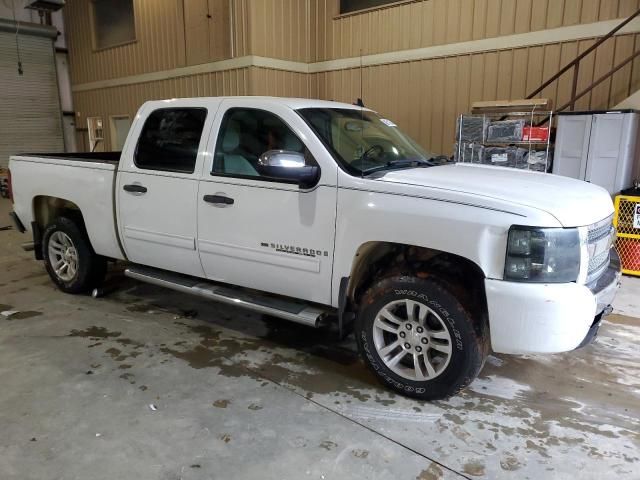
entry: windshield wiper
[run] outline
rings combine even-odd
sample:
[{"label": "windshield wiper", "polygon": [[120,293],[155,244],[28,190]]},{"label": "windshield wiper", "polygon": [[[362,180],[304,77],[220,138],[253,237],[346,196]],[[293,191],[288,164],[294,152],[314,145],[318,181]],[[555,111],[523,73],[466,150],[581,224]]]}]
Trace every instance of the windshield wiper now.
[{"label": "windshield wiper", "polygon": [[367,174],[376,172],[390,168],[405,168],[410,167],[414,168],[434,166],[434,163],[424,159],[403,159],[401,160],[395,160],[389,161],[382,165],[363,170],[363,174]]},{"label": "windshield wiper", "polygon": [[421,159],[405,159],[403,160],[395,160],[387,162],[386,166],[397,166],[401,167],[406,166],[416,167],[423,166],[430,166],[433,164],[427,160]]}]

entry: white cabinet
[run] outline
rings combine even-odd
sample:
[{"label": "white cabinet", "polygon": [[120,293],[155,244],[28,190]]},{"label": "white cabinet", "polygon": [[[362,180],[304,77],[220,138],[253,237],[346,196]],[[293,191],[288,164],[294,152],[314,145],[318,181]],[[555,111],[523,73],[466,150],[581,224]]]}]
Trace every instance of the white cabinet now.
[{"label": "white cabinet", "polygon": [[592,112],[559,114],[555,153],[552,173],[579,179],[601,186],[606,189],[613,195],[633,185],[634,162],[637,162],[639,151],[638,133],[640,114],[634,111],[616,111],[599,113]]}]

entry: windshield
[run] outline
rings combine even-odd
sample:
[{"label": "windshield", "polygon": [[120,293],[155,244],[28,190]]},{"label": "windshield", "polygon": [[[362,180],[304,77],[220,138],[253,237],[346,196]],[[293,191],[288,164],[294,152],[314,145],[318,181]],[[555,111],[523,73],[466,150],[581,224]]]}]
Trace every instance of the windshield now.
[{"label": "windshield", "polygon": [[322,108],[309,108],[297,110],[330,149],[336,158],[348,172],[358,176],[389,169],[406,168],[432,165],[429,161],[434,155],[427,153],[415,142],[398,128],[392,121],[382,118],[370,111],[354,109]]}]

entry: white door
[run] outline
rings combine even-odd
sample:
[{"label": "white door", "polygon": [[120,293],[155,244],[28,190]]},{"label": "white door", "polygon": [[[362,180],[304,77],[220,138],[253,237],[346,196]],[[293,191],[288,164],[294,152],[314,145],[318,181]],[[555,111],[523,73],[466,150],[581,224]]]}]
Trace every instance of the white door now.
[{"label": "white door", "polygon": [[136,263],[196,276],[204,276],[195,244],[197,226],[196,203],[199,175],[203,161],[206,139],[201,133],[210,131],[206,108],[160,108],[150,113],[140,131],[132,134],[140,136],[137,145],[131,145],[124,154],[117,185],[120,235],[128,260]]},{"label": "white door", "polygon": [[257,159],[268,150],[283,150],[304,153],[306,165],[314,165],[322,153],[310,131],[293,110],[271,103],[269,111],[247,107],[257,102],[244,103],[241,99],[223,103],[214,131],[219,131],[216,139],[212,138],[209,150],[215,153],[203,172],[198,195],[198,249],[207,278],[232,284],[328,304],[331,300],[331,279],[336,207],[336,170],[324,161],[320,178],[315,185],[302,188],[296,184],[263,175]]},{"label": "white door", "polygon": [[111,130],[111,151],[122,151],[131,125],[131,120],[129,116],[124,115],[110,116]]},{"label": "white door", "polygon": [[584,180],[586,175],[587,159],[589,152],[589,141],[591,133],[592,115],[568,115],[559,115],[558,126],[558,136],[555,151],[555,157],[553,163],[553,173],[568,177]]},{"label": "white door", "polygon": [[616,187],[615,189],[618,160],[621,154],[624,116],[624,114],[619,113],[613,114],[598,114],[593,116],[592,131],[585,180],[600,186],[606,189],[611,193],[616,193]]}]

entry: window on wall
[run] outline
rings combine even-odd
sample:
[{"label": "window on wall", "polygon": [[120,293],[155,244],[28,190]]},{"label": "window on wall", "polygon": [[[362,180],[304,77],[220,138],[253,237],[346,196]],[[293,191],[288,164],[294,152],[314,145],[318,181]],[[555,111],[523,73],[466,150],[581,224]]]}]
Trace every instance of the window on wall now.
[{"label": "window on wall", "polygon": [[95,48],[99,49],[111,47],[135,41],[135,28],[133,0],[92,0],[91,4],[92,14]]},{"label": "window on wall", "polygon": [[134,159],[136,166],[141,169],[187,173],[193,173],[197,157],[204,124],[208,112],[203,108],[167,108],[153,111],[146,120],[139,138]]},{"label": "window on wall", "polygon": [[396,3],[400,0],[340,0],[340,14],[348,13],[360,10],[378,7],[393,3]]}]

